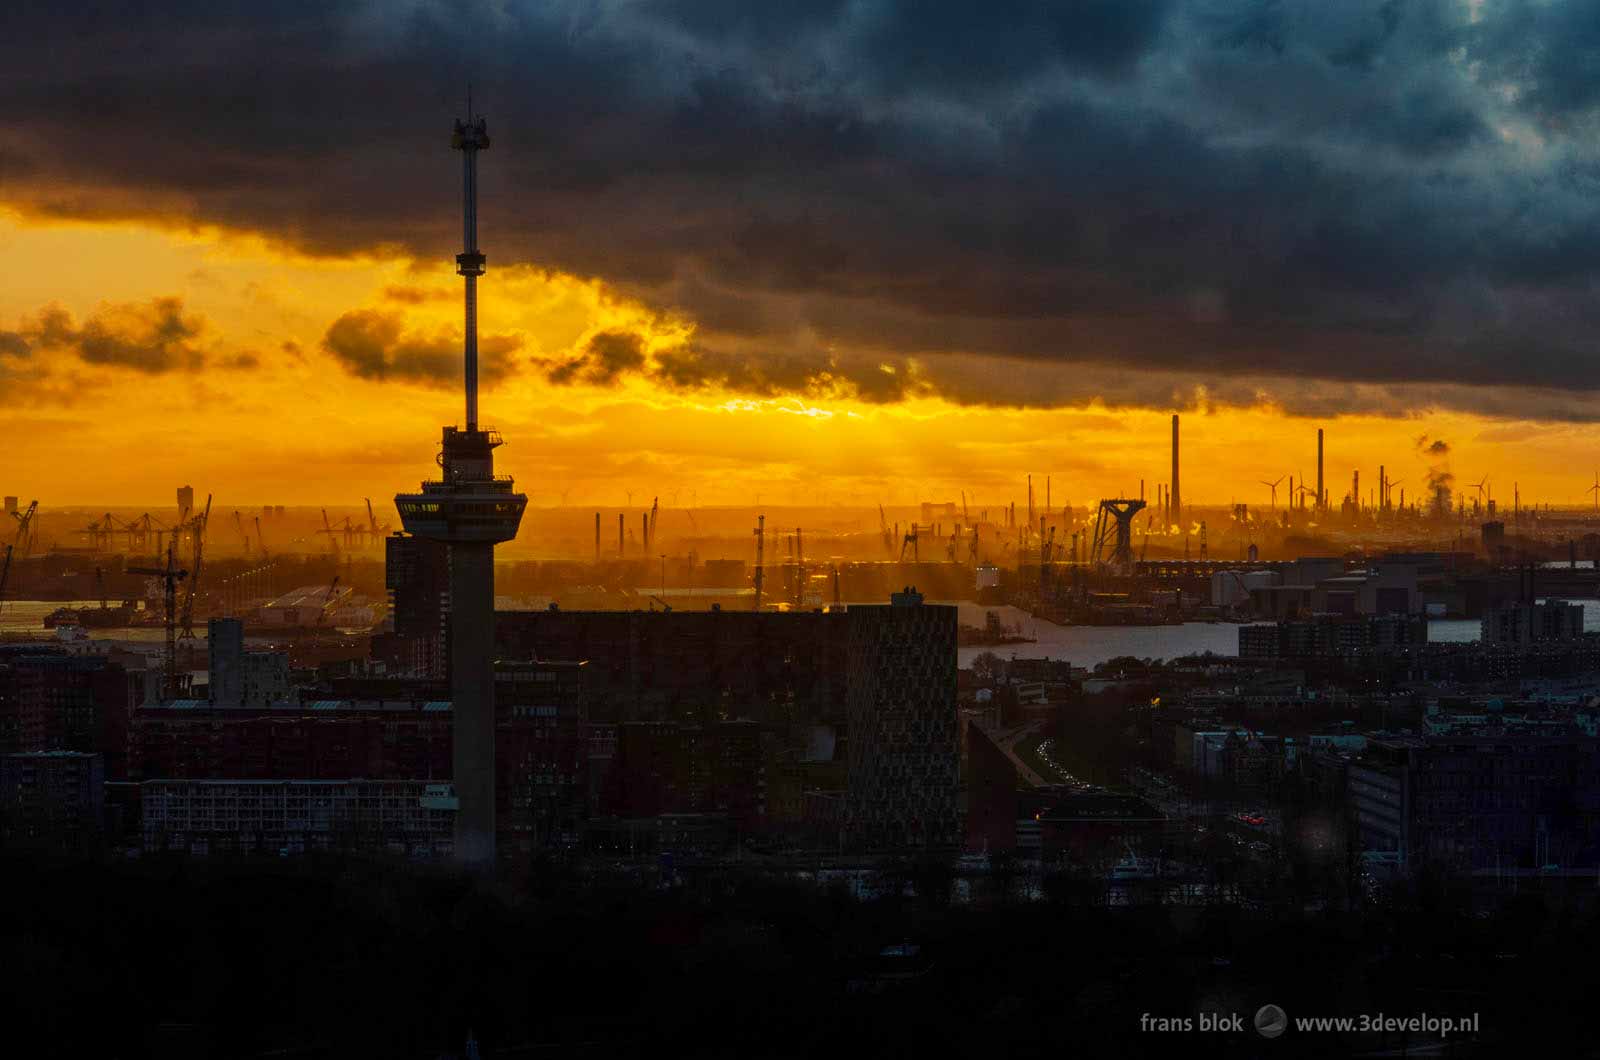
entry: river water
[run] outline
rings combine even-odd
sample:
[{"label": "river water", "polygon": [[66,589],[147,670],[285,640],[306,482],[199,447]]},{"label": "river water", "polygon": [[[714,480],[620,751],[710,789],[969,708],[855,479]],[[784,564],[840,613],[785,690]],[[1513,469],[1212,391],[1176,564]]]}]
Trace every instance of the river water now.
[{"label": "river water", "polygon": [[[1238,655],[1238,626],[1230,623],[1189,622],[1177,625],[1145,626],[1062,626],[1041,620],[1011,606],[986,606],[964,601],[957,603],[960,623],[982,628],[987,611],[995,611],[1006,626],[1020,626],[1025,634],[1036,638],[1036,642],[992,647],[964,646],[958,649],[959,665],[966,668],[983,651],[993,651],[1002,657],[1065,659],[1074,665],[1090,668],[1118,656],[1164,659],[1207,652],[1230,657]],[[43,617],[61,606],[93,607],[97,601],[7,601],[0,608],[0,633],[43,632]],[[1480,636],[1478,620],[1431,620],[1428,639],[1437,642],[1474,642]],[[91,637],[127,642],[159,643],[165,639],[161,627],[91,631]],[[1585,607],[1585,631],[1600,632],[1600,600],[1574,600]],[[196,636],[204,638],[204,623],[197,623]]]},{"label": "river water", "polygon": [[[1010,606],[992,607],[963,601],[959,606],[961,623],[982,628],[987,611],[995,611],[1006,626],[1021,626],[1025,635],[1036,637],[1038,642],[991,647],[975,646],[959,648],[960,666],[965,667],[982,651],[992,651],[1004,658],[1056,658],[1091,669],[1100,663],[1119,656],[1158,659],[1167,659],[1209,651],[1222,656],[1238,656],[1238,626],[1234,624],[1193,622],[1176,625],[1133,627],[1060,626],[1031,616]],[[1429,620],[1428,638],[1431,642],[1470,643],[1481,639],[1480,621],[1474,620]],[[1586,632],[1600,632],[1600,600],[1571,600],[1584,606],[1584,625]]]},{"label": "river water", "polygon": [[1209,651],[1217,655],[1238,656],[1238,626],[1234,624],[1194,622],[1159,626],[1061,626],[1032,616],[1011,606],[986,606],[968,602],[958,603],[960,623],[982,628],[987,611],[995,611],[1006,626],[1021,626],[1024,635],[1035,637],[1037,642],[997,646],[964,646],[958,649],[960,667],[969,667],[976,656],[987,650],[1004,657],[1065,659],[1073,665],[1091,668],[1107,660],[1122,656],[1166,659]]},{"label": "river water", "polygon": [[[99,607],[99,600],[49,601],[23,600],[0,600],[0,633],[44,633],[44,618],[61,607],[70,607],[75,609]],[[122,628],[111,630],[91,630],[91,636],[107,638],[114,634],[116,639],[128,641],[145,640],[164,641],[164,629],[158,627]]]}]

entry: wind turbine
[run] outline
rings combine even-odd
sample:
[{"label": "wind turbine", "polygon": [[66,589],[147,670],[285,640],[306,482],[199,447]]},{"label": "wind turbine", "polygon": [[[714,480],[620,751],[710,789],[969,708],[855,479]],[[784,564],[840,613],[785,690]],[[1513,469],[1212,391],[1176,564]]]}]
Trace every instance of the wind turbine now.
[{"label": "wind turbine", "polygon": [[1595,494],[1595,510],[1600,513],[1600,471],[1597,471],[1595,477],[1595,484],[1589,488],[1588,492]]},{"label": "wind turbine", "polygon": [[1271,492],[1271,508],[1275,510],[1276,498],[1276,489],[1278,485],[1282,483],[1284,476],[1281,474],[1277,480],[1269,482],[1265,480],[1259,480],[1261,485],[1267,485]]},{"label": "wind turbine", "polygon": [[1470,488],[1478,490],[1478,499],[1481,508],[1483,503],[1485,494],[1485,488],[1489,482],[1486,478],[1475,484],[1470,484]]}]

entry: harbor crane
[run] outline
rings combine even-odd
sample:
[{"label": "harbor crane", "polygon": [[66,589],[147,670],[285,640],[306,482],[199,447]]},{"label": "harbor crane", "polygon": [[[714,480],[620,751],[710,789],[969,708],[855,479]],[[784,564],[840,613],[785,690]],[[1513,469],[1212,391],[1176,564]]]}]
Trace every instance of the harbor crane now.
[{"label": "harbor crane", "polygon": [[339,547],[337,537],[338,532],[331,525],[325,507],[321,512],[324,527],[316,532],[324,535],[331,554],[337,557],[339,553]]},{"label": "harbor crane", "polygon": [[14,549],[20,550],[22,558],[26,558],[31,552],[36,538],[36,518],[38,507],[37,499],[31,501],[27,508],[21,513],[11,513],[18,522],[18,529],[14,542]]},{"label": "harbor crane", "polygon": [[1100,501],[1090,555],[1093,562],[1104,567],[1125,571],[1131,569],[1133,562],[1131,539],[1131,524],[1135,515],[1147,506],[1145,500],[1133,498],[1113,498]]},{"label": "harbor crane", "polygon": [[911,550],[913,562],[919,562],[918,549],[918,528],[914,522],[910,529],[904,536],[902,540],[899,558],[901,562],[905,561],[907,546]]},{"label": "harbor crane", "polygon": [[195,599],[199,586],[203,557],[203,545],[213,498],[208,493],[205,508],[193,521],[193,568],[187,583],[186,593],[182,609],[180,639],[189,640],[194,639],[193,622],[193,614]]}]

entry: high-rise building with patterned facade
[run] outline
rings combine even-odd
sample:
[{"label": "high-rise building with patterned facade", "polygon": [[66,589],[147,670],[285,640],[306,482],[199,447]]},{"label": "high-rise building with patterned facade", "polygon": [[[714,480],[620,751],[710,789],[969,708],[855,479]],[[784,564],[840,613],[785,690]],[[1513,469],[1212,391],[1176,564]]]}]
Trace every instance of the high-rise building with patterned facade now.
[{"label": "high-rise building with patterned facade", "polygon": [[913,587],[892,595],[890,606],[851,606],[848,610],[849,641],[848,740],[848,787],[846,803],[846,841],[858,849],[949,848],[960,842],[957,698],[957,610],[951,606],[925,605]]},{"label": "high-rise building with patterned facade", "polygon": [[385,580],[390,602],[389,630],[374,637],[373,656],[384,661],[392,673],[435,678],[448,676],[448,637],[450,568],[448,543],[397,533],[385,538]]}]

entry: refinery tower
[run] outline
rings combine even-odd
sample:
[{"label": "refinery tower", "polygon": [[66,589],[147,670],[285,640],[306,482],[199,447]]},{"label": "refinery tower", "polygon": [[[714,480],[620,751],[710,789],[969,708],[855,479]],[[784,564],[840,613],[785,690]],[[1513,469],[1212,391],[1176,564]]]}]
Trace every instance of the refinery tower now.
[{"label": "refinery tower", "polygon": [[492,867],[495,854],[495,721],[493,655],[494,595],[493,546],[515,538],[527,499],[515,491],[511,477],[494,475],[493,450],[503,443],[497,431],[479,425],[477,401],[478,367],[476,281],[484,273],[485,259],[477,244],[477,153],[490,145],[485,120],[470,115],[467,120],[456,122],[451,146],[463,153],[464,251],[456,256],[457,270],[464,280],[465,429],[444,426],[439,462],[441,478],[421,483],[421,493],[396,495],[396,506],[408,533],[449,544],[450,588],[450,673],[453,708],[453,782],[458,802],[455,836],[456,859],[477,868]]}]

